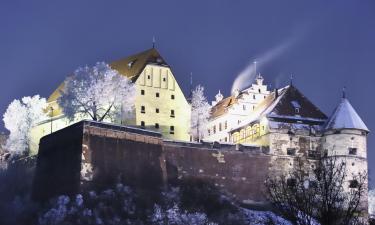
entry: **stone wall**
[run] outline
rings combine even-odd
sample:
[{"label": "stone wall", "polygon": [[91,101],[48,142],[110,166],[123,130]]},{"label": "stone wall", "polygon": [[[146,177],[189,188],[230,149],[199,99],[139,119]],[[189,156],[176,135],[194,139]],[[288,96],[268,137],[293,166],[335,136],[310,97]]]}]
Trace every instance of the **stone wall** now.
[{"label": "stone wall", "polygon": [[271,157],[262,153],[265,149],[249,146],[231,145],[233,144],[222,145],[215,143],[196,143],[167,141],[162,139],[160,134],[137,129],[106,124],[83,121],[44,137],[41,140],[36,173],[34,181],[33,194],[34,199],[44,200],[60,194],[74,194],[83,189],[92,189],[106,187],[117,182],[123,182],[131,186],[155,189],[162,188],[169,183],[173,183],[179,180],[187,180],[192,178],[202,180],[219,189],[243,203],[265,203],[265,197],[262,189],[264,180],[268,174]]}]

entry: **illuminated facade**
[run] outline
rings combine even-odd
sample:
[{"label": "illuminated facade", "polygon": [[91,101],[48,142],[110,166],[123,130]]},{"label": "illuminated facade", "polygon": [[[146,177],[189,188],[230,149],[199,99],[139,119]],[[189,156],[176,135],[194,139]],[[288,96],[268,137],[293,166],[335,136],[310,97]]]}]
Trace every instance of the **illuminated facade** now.
[{"label": "illuminated facade", "polygon": [[[129,125],[134,125],[144,129],[153,130],[162,133],[163,137],[167,139],[189,141],[190,115],[190,107],[170,67],[155,48],[148,50],[111,63],[111,67],[134,82],[136,86],[136,98],[135,103],[134,116],[125,121],[117,122]],[[50,119],[42,122],[37,126],[32,129],[32,136],[31,151],[35,154],[38,148],[39,139],[43,136],[55,131],[63,128],[77,121],[70,121],[64,117],[61,108],[57,105],[57,100],[63,87],[63,83],[52,94],[48,100],[49,106],[47,110],[49,111]]]},{"label": "illuminated facade", "polygon": [[230,142],[230,131],[234,128],[238,126],[241,122],[253,114],[257,105],[265,99],[271,92],[267,89],[267,85],[263,84],[264,78],[259,74],[256,79],[254,84],[250,87],[242,91],[236,90],[233,95],[223,99],[223,95],[219,92],[215,97],[215,101],[212,102],[211,118],[210,118],[207,130],[205,134],[204,140],[207,141]]}]

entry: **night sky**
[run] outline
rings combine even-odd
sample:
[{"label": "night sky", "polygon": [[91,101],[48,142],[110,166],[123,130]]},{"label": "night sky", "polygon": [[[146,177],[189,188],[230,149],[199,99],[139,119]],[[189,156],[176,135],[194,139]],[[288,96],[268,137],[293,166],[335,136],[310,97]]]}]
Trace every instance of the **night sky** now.
[{"label": "night sky", "polygon": [[[64,77],[82,65],[92,65],[98,61],[113,61],[152,47],[152,36],[156,37],[156,47],[170,65],[179,83],[187,94],[191,71],[195,84],[205,85],[207,96],[211,101],[219,89],[227,96],[230,92],[234,79],[252,61],[271,55],[257,70],[263,74],[266,83],[279,87],[288,84],[290,75],[294,74],[294,84],[324,112],[329,116],[340,100],[342,87],[347,85],[347,97],[371,131],[375,130],[374,78],[375,74],[375,0],[351,1],[303,1],[299,0],[291,1],[248,1],[233,0],[191,1],[143,1],[139,0],[127,1],[96,1],[92,0],[82,1],[32,1],[0,0],[0,114],[4,113],[7,106],[13,99],[36,94],[46,97],[63,81]],[[368,144],[368,153],[371,183],[375,185],[375,135],[370,133]],[[2,120],[0,126],[4,130]]]}]

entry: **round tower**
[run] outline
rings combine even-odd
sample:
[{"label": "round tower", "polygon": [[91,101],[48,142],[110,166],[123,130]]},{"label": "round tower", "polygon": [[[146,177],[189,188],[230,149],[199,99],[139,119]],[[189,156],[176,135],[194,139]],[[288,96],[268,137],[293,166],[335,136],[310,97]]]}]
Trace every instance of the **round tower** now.
[{"label": "round tower", "polygon": [[[352,106],[344,94],[341,100],[326,124],[324,133],[322,140],[323,154],[328,157],[336,156],[337,160],[336,163],[345,162],[346,166],[347,182],[347,186],[343,187],[347,190],[351,188],[355,188],[357,184],[356,175],[359,173],[368,173],[367,152],[367,137],[369,130]],[[367,208],[367,198],[364,207]],[[366,179],[366,183],[368,183],[368,179]],[[367,197],[367,189],[365,195]]]}]

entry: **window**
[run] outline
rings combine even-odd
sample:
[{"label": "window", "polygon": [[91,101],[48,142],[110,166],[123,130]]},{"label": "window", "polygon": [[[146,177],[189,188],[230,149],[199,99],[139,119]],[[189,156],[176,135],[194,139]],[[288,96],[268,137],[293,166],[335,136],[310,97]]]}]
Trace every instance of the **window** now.
[{"label": "window", "polygon": [[287,148],[287,155],[295,155],[296,151],[296,149],[294,148]]},{"label": "window", "polygon": [[255,110],[255,106],[253,104],[253,110]]},{"label": "window", "polygon": [[155,123],[155,128],[158,129],[159,129],[159,124],[157,123]]},{"label": "window", "polygon": [[211,133],[211,130],[209,128],[208,130],[208,135],[212,134]]},{"label": "window", "polygon": [[291,101],[291,103],[295,110],[295,113],[298,114],[300,113],[300,108],[301,108],[300,104],[296,101]]},{"label": "window", "polygon": [[258,93],[261,93],[261,89],[258,89]]},{"label": "window", "polygon": [[357,153],[357,148],[355,148],[351,147],[347,149],[349,149],[349,154],[352,155],[356,155]]},{"label": "window", "polygon": [[267,96],[264,96],[264,100],[266,97]]},{"label": "window", "polygon": [[141,121],[141,127],[144,128],[145,128],[145,122],[143,121]]},{"label": "window", "polygon": [[174,118],[175,117],[175,113],[174,110],[171,110],[171,112],[170,117]]},{"label": "window", "polygon": [[170,134],[174,134],[174,126],[170,126]]},{"label": "window", "polygon": [[222,131],[222,125],[223,124],[219,123],[219,131]]},{"label": "window", "polygon": [[160,95],[157,91],[156,96],[157,98],[161,96]]},{"label": "window", "polygon": [[246,110],[246,105],[243,105],[243,110]]},{"label": "window", "polygon": [[216,131],[216,125],[214,125],[213,128],[213,132],[215,135]]},{"label": "window", "polygon": [[145,95],[145,90],[141,90],[141,95]]},{"label": "window", "polygon": [[288,178],[287,181],[287,186],[290,187],[294,187],[296,184],[296,179],[292,178]]},{"label": "window", "polygon": [[150,79],[152,77],[149,75],[148,74],[147,79]]},{"label": "window", "polygon": [[357,180],[350,180],[349,183],[349,188],[358,188],[359,184]]},{"label": "window", "polygon": [[229,141],[228,140],[227,136],[226,138],[225,136],[225,142]]},{"label": "window", "polygon": [[141,113],[145,113],[145,106],[141,106]]},{"label": "window", "polygon": [[166,80],[165,76],[164,78],[163,76],[163,82],[167,81]]},{"label": "window", "polygon": [[253,99],[256,99],[255,95],[253,95]]},{"label": "window", "polygon": [[224,129],[227,129],[227,121],[225,121],[224,125]]},{"label": "window", "polygon": [[156,113],[159,113],[159,108],[156,108]]},{"label": "window", "polygon": [[173,95],[171,95],[171,99],[174,100],[175,98],[175,96]]}]

